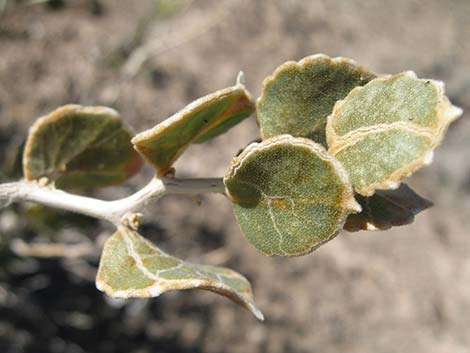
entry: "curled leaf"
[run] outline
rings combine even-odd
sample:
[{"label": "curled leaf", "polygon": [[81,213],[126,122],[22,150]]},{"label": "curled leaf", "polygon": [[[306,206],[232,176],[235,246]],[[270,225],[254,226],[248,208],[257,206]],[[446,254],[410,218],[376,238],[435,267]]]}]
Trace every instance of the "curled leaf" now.
[{"label": "curled leaf", "polygon": [[307,137],[326,147],[325,129],[327,117],[331,112],[336,101],[344,98],[354,87],[364,85],[376,76],[353,61],[345,58],[332,58],[321,54],[307,57],[298,62],[289,61],[278,67],[273,74],[265,79],[262,94],[257,103],[258,118],[263,139],[282,134],[289,134],[296,137]]},{"label": "curled leaf", "polygon": [[356,192],[365,196],[371,196],[376,189],[394,189],[408,175],[431,162],[434,148],[439,145],[450,123],[461,115],[462,110],[452,105],[444,94],[443,84],[437,81],[418,79],[413,72],[406,72],[396,75],[375,79],[363,87],[357,87],[343,100],[338,102],[328,120],[326,132],[330,152],[341,162],[349,174],[351,181]]},{"label": "curled leaf", "polygon": [[31,128],[26,143],[23,158],[23,169],[26,180],[38,180],[44,178],[61,188],[100,187],[122,183],[137,172],[142,165],[142,160],[132,147],[130,140],[132,136],[131,131],[123,126],[119,115],[115,110],[105,107],[85,107],[78,105],[66,105],[43,117],[39,118]]},{"label": "curled leaf", "polygon": [[249,93],[241,83],[237,83],[237,85],[212,93],[193,102],[177,113],[151,129],[138,134],[132,141],[136,148],[158,171],[159,175],[165,175],[179,156],[186,150],[191,143],[201,143],[213,138],[225,132],[252,114],[256,108]]},{"label": "curled leaf", "polygon": [[397,190],[380,190],[370,197],[366,197],[359,195],[355,196],[357,200],[362,207],[362,212],[349,215],[344,226],[345,230],[352,232],[363,230],[386,230],[396,226],[400,226],[412,223],[416,215],[426,209],[432,207],[432,202],[425,199],[420,196],[403,182]]},{"label": "curled leaf", "polygon": [[351,185],[343,168],[322,146],[304,138],[295,138],[289,135],[281,135],[261,142],[249,145],[239,156],[234,158],[224,178],[228,196],[232,201],[236,217],[246,238],[263,254],[287,256],[307,254],[334,237],[341,228],[348,214],[360,211],[360,207],[354,199]]},{"label": "curled leaf", "polygon": [[135,231],[122,227],[106,242],[102,255],[96,281],[97,288],[110,296],[118,298],[142,298],[155,297],[167,291],[197,288],[211,291],[227,297],[252,312],[258,319],[263,320],[263,315],[255,305],[250,284],[243,276],[236,272],[226,268],[188,263],[165,253]]}]

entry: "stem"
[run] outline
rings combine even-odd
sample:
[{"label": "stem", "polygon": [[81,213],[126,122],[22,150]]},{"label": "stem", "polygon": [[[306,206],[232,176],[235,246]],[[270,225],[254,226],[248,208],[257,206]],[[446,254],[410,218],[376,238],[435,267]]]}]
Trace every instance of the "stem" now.
[{"label": "stem", "polygon": [[155,201],[168,194],[178,194],[195,195],[203,193],[224,193],[225,189],[221,178],[194,179],[160,178],[155,177],[142,189],[130,196],[119,200],[111,201],[106,201],[93,198],[76,195],[47,186],[41,186],[36,182],[23,181],[11,183],[0,184],[0,204],[21,201],[30,201],[40,203],[44,205],[90,216],[96,218],[106,220],[116,225],[121,224],[124,217],[128,214],[137,212],[143,208],[152,201]]}]

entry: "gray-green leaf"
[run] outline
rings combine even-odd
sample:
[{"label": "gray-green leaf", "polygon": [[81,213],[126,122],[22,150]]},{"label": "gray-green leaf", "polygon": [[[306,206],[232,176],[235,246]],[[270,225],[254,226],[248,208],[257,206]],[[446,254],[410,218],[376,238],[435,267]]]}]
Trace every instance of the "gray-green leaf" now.
[{"label": "gray-green leaf", "polygon": [[378,190],[375,194],[370,197],[366,197],[359,195],[355,196],[357,200],[362,207],[362,212],[349,215],[344,226],[345,230],[352,232],[363,230],[386,230],[396,226],[400,226],[412,223],[416,215],[426,209],[432,207],[432,202],[425,199],[416,193],[409,187],[403,182],[397,190]]},{"label": "gray-green leaf", "polygon": [[375,79],[363,87],[357,87],[343,100],[338,102],[328,120],[326,131],[329,148],[329,152],[337,158],[348,172],[355,191],[365,196],[371,196],[376,189],[395,189],[404,178],[423,166],[431,163],[434,148],[439,145],[450,123],[462,115],[462,110],[452,105],[444,94],[443,84],[437,81],[418,79],[412,71]]},{"label": "gray-green leaf", "polygon": [[344,58],[333,58],[320,54],[307,57],[298,62],[289,61],[279,66],[273,74],[265,79],[262,94],[257,103],[258,118],[263,139],[282,134],[289,134],[296,137],[307,137],[326,147],[325,129],[327,117],[331,112],[336,101],[344,98],[354,87],[364,85],[377,75],[361,67],[352,60]]},{"label": "gray-green leaf", "polygon": [[254,112],[255,106],[250,94],[241,83],[237,85],[212,93],[193,102],[177,113],[151,129],[138,134],[132,141],[136,148],[157,170],[159,175],[165,175],[179,156],[188,148],[191,143],[201,143],[218,136],[248,117]]},{"label": "gray-green leaf", "polygon": [[240,155],[233,160],[224,179],[228,195],[233,204],[236,217],[246,238],[263,254],[287,256],[307,254],[334,237],[342,226],[348,214],[360,211],[360,207],[354,199],[351,185],[343,168],[322,146],[304,138],[295,138],[289,135],[281,135],[261,142],[249,145]]},{"label": "gray-green leaf", "polygon": [[129,229],[125,227],[121,227],[106,243],[102,255],[96,281],[97,288],[110,296],[118,298],[142,298],[155,297],[167,291],[197,288],[211,291],[227,297],[252,312],[258,319],[263,320],[263,315],[255,305],[250,284],[243,276],[236,272],[226,268],[188,263],[165,253],[135,231]]},{"label": "gray-green leaf", "polygon": [[39,118],[30,130],[23,155],[23,169],[26,180],[37,180],[44,178],[61,188],[100,187],[122,183],[136,173],[142,167],[142,160],[132,146],[130,142],[132,135],[130,130],[123,126],[119,115],[115,110],[105,107],[85,107],[77,105],[66,105],[43,117]]}]

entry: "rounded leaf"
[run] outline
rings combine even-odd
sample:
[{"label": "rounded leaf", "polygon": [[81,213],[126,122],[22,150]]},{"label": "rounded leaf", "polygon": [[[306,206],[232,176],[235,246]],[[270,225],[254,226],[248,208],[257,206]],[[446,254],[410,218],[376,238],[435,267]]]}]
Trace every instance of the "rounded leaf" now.
[{"label": "rounded leaf", "polygon": [[357,87],[343,100],[338,102],[328,120],[326,132],[329,150],[343,165],[348,172],[355,191],[365,196],[371,196],[376,189],[394,189],[408,175],[432,161],[433,150],[441,141],[449,124],[461,115],[462,110],[452,105],[444,94],[444,88],[441,82],[430,80],[418,79],[412,71],[375,79],[363,87]]},{"label": "rounded leaf", "polygon": [[320,54],[307,57],[298,62],[289,61],[278,67],[273,74],[265,79],[262,94],[257,103],[258,119],[263,139],[282,134],[289,134],[296,137],[307,137],[326,147],[325,130],[327,116],[331,114],[334,104],[339,100],[344,98],[354,87],[363,85],[377,76],[348,58],[333,58]]},{"label": "rounded leaf", "polygon": [[43,117],[39,118],[31,128],[25,146],[23,158],[23,169],[26,180],[35,180],[46,178],[60,188],[101,187],[122,183],[137,172],[142,165],[142,160],[133,148],[130,142],[132,135],[130,130],[123,126],[119,115],[115,110],[105,107],[86,107],[78,105],[66,105]]},{"label": "rounded leaf", "polygon": [[348,214],[361,211],[353,196],[353,192],[346,173],[342,167],[322,146],[304,138],[295,138],[289,135],[282,135],[249,145],[239,156],[234,159],[224,179],[228,196],[233,203],[235,215],[246,238],[263,254],[285,256],[306,254],[334,237],[342,226]]}]

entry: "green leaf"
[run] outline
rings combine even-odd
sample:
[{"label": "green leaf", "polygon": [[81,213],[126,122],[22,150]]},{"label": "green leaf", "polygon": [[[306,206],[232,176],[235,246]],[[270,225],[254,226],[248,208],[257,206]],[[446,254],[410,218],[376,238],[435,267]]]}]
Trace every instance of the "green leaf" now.
[{"label": "green leaf", "polygon": [[197,288],[211,291],[227,297],[252,312],[258,319],[263,320],[263,315],[255,305],[250,284],[243,276],[227,268],[188,263],[167,254],[136,232],[125,227],[121,227],[106,243],[102,254],[96,281],[97,288],[109,295],[118,298],[129,298],[133,297],[142,298],[155,297],[167,291]]},{"label": "green leaf", "polygon": [[341,162],[349,174],[351,181],[356,192],[365,196],[371,196],[376,189],[395,189],[406,176],[432,161],[433,151],[440,143],[450,123],[463,114],[461,109],[452,105],[444,94],[443,84],[437,81],[418,79],[412,71],[399,74],[375,79],[363,87],[357,87],[343,100],[338,102],[328,120],[326,132],[330,152]]},{"label": "green leaf", "polygon": [[354,199],[351,185],[343,168],[322,146],[304,138],[295,138],[289,135],[281,135],[261,142],[249,145],[240,155],[233,160],[224,179],[228,196],[232,200],[236,217],[246,238],[261,252],[267,255],[277,255],[286,256],[306,254],[333,238],[342,227],[348,214],[360,211],[360,207]]},{"label": "green leaf", "polygon": [[258,118],[263,139],[282,134],[289,134],[296,137],[307,137],[326,147],[325,130],[327,116],[331,113],[335,102],[345,97],[354,87],[363,85],[373,79],[376,75],[359,66],[352,60],[340,57],[331,59],[327,56],[321,54],[307,57],[298,62],[289,61],[278,67],[272,75],[266,78],[264,82],[262,95],[257,102]]},{"label": "green leaf", "polygon": [[201,143],[220,135],[252,114],[255,109],[251,96],[241,83],[237,83],[237,85],[212,93],[193,102],[171,117],[151,129],[137,135],[132,141],[136,148],[157,170],[160,175],[165,175],[179,156],[188,148],[191,143]]},{"label": "green leaf", "polygon": [[77,105],[66,105],[43,117],[39,118],[30,130],[23,157],[23,171],[27,180],[38,180],[42,178],[46,178],[60,188],[101,187],[122,183],[137,172],[142,165],[142,160],[132,147],[130,140],[132,136],[131,131],[123,126],[119,115],[115,110],[105,107],[85,107]]},{"label": "green leaf", "polygon": [[344,226],[345,230],[352,232],[363,230],[386,230],[392,227],[410,224],[414,221],[415,215],[432,206],[432,202],[425,199],[420,196],[403,182],[397,190],[380,190],[370,197],[366,197],[359,195],[355,196],[357,200],[362,207],[362,213],[349,215]]}]

